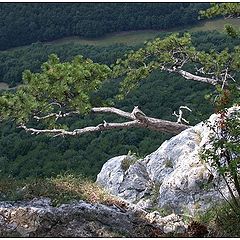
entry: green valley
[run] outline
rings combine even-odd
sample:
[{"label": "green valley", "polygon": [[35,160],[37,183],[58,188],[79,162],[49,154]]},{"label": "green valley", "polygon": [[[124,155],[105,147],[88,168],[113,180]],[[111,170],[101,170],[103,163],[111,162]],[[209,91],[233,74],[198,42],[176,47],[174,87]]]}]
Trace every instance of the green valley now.
[{"label": "green valley", "polygon": [[[240,3],[223,3],[219,4],[179,2],[170,3],[124,2],[93,3],[87,2],[45,3],[41,2],[23,3],[0,3],[0,206],[0,237],[31,236],[92,237],[119,236],[154,237],[239,237],[240,179],[239,165],[240,147],[240,112],[240,60]],[[119,216],[124,217],[132,235],[119,230]],[[112,233],[111,224],[117,227]],[[21,214],[24,208],[28,214]]]}]

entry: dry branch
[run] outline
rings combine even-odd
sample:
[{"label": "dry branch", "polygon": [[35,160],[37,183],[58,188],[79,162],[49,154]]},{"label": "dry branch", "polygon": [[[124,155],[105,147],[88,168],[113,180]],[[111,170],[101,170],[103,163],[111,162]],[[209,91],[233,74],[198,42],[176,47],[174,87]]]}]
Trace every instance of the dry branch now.
[{"label": "dry branch", "polygon": [[[120,123],[107,123],[106,121],[96,126],[90,126],[79,129],[77,129],[70,131],[63,129],[40,129],[30,128],[23,124],[19,127],[24,129],[24,130],[33,134],[49,134],[57,136],[61,135],[66,137],[67,135],[72,136],[81,135],[85,133],[98,132],[109,130],[117,129],[136,128],[145,128],[161,132],[177,134],[186,129],[190,127],[190,126],[169,121],[165,120],[148,117],[141,111],[136,106],[132,113],[126,112],[116,108],[110,107],[100,107],[98,108],[92,108],[92,113],[112,113],[125,118],[133,120],[129,121]],[[65,116],[69,116],[66,113]]]}]

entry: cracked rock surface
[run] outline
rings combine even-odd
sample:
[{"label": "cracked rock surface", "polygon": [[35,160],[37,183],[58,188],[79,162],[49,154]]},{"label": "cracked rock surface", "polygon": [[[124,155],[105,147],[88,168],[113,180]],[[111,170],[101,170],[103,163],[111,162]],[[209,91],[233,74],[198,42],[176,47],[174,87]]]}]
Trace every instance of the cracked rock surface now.
[{"label": "cracked rock surface", "polygon": [[148,213],[131,204],[123,211],[114,206],[107,206],[100,204],[92,204],[80,201],[69,204],[64,204],[58,207],[53,207],[49,199],[44,198],[32,200],[28,202],[24,201],[20,202],[0,202],[0,237],[150,237],[159,237],[166,233],[173,232],[177,232],[181,233],[186,231],[187,227],[179,216],[173,215],[166,217],[161,217],[158,212]]},{"label": "cracked rock surface", "polygon": [[[150,209],[153,207],[161,208],[171,212],[180,213],[186,213],[192,215],[212,207],[218,201],[222,201],[222,195],[213,187],[213,183],[218,186],[221,191],[228,197],[228,192],[218,175],[213,169],[209,172],[210,166],[201,161],[200,152],[204,144],[208,144],[210,131],[208,127],[204,123],[200,123],[186,130],[166,141],[154,152],[142,159],[131,160],[134,156],[125,155],[112,158],[105,163],[97,177],[97,182],[110,191],[111,193],[138,205],[144,209]],[[213,113],[207,121],[212,125],[218,120],[219,115]],[[240,111],[240,106],[229,108],[228,112]],[[207,183],[212,173],[213,177],[212,183]],[[206,191],[206,185],[209,190]],[[125,162],[129,162],[128,166]]]}]

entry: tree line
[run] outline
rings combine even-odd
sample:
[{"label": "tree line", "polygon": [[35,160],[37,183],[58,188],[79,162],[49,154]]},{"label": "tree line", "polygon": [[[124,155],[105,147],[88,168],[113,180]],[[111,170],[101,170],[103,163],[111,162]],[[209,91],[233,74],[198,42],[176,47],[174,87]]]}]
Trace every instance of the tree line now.
[{"label": "tree line", "polygon": [[199,9],[207,8],[210,5],[206,3],[93,3],[15,3],[0,3],[0,50],[4,50],[13,47],[25,45],[40,41],[49,41],[60,38],[71,36],[78,36],[84,38],[95,38],[100,37],[108,33],[133,30],[154,29],[166,29],[195,24],[197,21]]}]

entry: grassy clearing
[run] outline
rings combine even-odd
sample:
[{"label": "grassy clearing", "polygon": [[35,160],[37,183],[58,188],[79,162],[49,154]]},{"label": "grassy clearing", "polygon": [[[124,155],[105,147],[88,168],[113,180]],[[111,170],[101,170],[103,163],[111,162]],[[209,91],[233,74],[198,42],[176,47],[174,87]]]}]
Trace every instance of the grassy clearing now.
[{"label": "grassy clearing", "polygon": [[107,46],[115,44],[137,45],[145,41],[153,39],[163,32],[170,32],[187,31],[191,32],[204,31],[211,31],[215,30],[219,31],[223,31],[225,24],[230,24],[236,27],[240,26],[240,19],[217,19],[219,20],[205,21],[196,26],[182,29],[183,28],[175,28],[168,31],[158,30],[160,31],[148,30],[136,31],[132,31],[109,34],[104,37],[93,40],[82,39],[78,37],[71,37],[65,38],[50,42],[47,44],[57,44],[70,43],[74,43],[99,46]]},{"label": "grassy clearing", "polygon": [[0,201],[9,201],[30,200],[34,198],[47,197],[51,199],[54,206],[58,206],[61,204],[70,202],[73,200],[83,200],[90,203],[100,203],[111,206],[112,205],[116,205],[120,207],[125,207],[123,202],[116,197],[112,196],[105,190],[95,183],[87,179],[85,179],[80,176],[75,176],[71,174],[58,175],[58,176],[54,178],[41,179],[17,180],[12,179],[0,180]]},{"label": "grassy clearing", "polygon": [[232,19],[220,19],[212,21],[206,21],[198,25],[199,26],[192,27],[188,30],[191,32],[204,31],[214,31],[212,30],[220,31],[220,32],[224,30],[224,25],[229,24],[235,27],[239,27],[240,25],[240,19],[236,18]]},{"label": "grassy clearing", "polygon": [[109,34],[104,37],[95,39],[82,39],[78,37],[68,37],[50,42],[47,43],[50,44],[57,44],[72,43],[76,43],[84,45],[105,46],[107,46],[115,44],[136,45],[144,42],[144,41],[152,39],[162,32],[163,31],[146,30],[142,30],[140,31],[132,31]]},{"label": "grassy clearing", "polygon": [[[174,28],[167,31],[159,30],[148,30],[130,31],[108,34],[102,38],[92,39],[84,39],[75,36],[71,37],[62,38],[57,40],[44,43],[52,46],[52,44],[56,45],[69,44],[67,43],[74,44],[86,45],[103,46],[109,46],[115,44],[123,44],[131,46],[137,45],[142,43],[148,40],[151,40],[163,33],[173,32],[186,31],[192,32],[203,31],[211,31],[215,30],[219,31],[223,31],[225,24],[230,24],[236,27],[240,27],[240,19],[219,19],[215,20],[207,21],[200,22],[197,26],[184,28]],[[28,46],[22,46],[20,47],[12,48],[4,51],[12,51],[18,49],[22,49]]]},{"label": "grassy clearing", "polygon": [[6,83],[0,82],[0,90],[4,90],[9,89],[9,85]]}]

